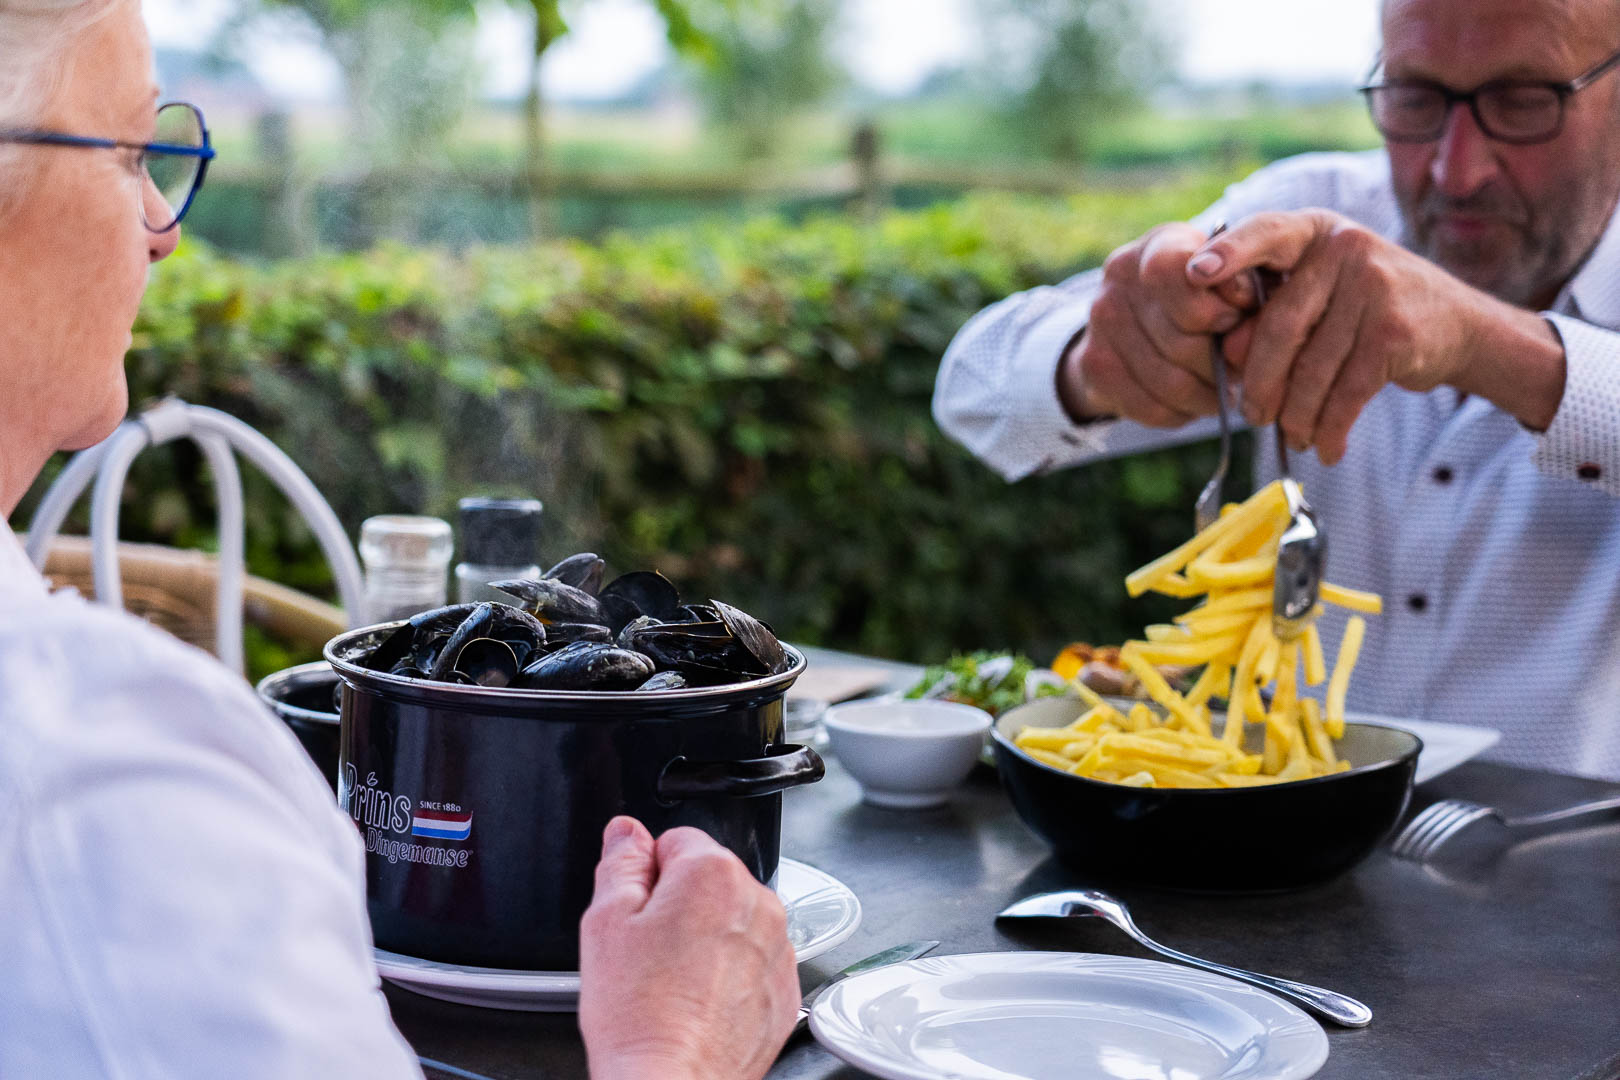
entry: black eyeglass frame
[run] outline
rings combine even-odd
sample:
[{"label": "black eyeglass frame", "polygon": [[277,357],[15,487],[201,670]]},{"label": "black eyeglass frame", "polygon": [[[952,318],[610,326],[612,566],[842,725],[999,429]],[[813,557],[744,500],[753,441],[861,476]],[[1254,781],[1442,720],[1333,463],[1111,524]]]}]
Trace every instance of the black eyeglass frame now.
[{"label": "black eyeglass frame", "polygon": [[[1465,92],[1452,90],[1442,84],[1426,80],[1396,80],[1364,85],[1358,89],[1365,99],[1374,124],[1386,140],[1394,142],[1419,143],[1435,141],[1442,135],[1453,106],[1465,102],[1481,131],[1493,140],[1514,145],[1530,145],[1550,141],[1561,133],[1569,98],[1592,84],[1620,64],[1620,49],[1590,69],[1566,82],[1510,79],[1492,80]],[[1494,131],[1482,114],[1478,101],[1480,95],[1506,88],[1529,88],[1549,90],[1557,96],[1558,110],[1557,120],[1549,132],[1532,136],[1504,136]],[[1378,123],[1372,97],[1373,92],[1400,88],[1415,88],[1431,90],[1442,96],[1445,107],[1433,132],[1427,135],[1398,135],[1387,132]],[[1374,66],[1375,73],[1383,62],[1381,58]]]},{"label": "black eyeglass frame", "polygon": [[142,153],[142,171],[149,177],[145,162],[149,155],[161,155],[199,158],[198,168],[184,202],[175,212],[173,220],[163,229],[153,229],[142,214],[143,223],[152,233],[160,235],[178,227],[193,203],[204,182],[209,164],[217,155],[211,143],[211,136],[201,109],[187,102],[168,102],[159,106],[158,113],[170,107],[182,107],[190,110],[196,118],[202,139],[201,147],[161,143],[140,143],[122,140],[74,135],[59,132],[23,130],[15,131],[0,130],[0,143],[61,146],[80,148],[137,150]]}]

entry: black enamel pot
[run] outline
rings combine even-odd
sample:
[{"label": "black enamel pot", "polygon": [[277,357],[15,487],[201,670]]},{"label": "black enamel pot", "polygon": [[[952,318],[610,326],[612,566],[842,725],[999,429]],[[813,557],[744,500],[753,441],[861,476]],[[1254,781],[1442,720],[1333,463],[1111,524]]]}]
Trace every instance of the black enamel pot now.
[{"label": "black enamel pot", "polygon": [[261,699],[294,733],[308,755],[335,790],[337,785],[340,734],[340,718],[333,699],[340,679],[325,660],[295,666],[275,672],[261,679],[256,688]]},{"label": "black enamel pot", "polygon": [[1026,824],[1051,845],[1060,860],[1096,881],[1205,892],[1266,892],[1300,888],[1330,880],[1362,861],[1394,829],[1409,801],[1421,741],[1409,732],[1374,724],[1349,723],[1337,753],[1353,765],[1349,771],[1282,784],[1230,789],[1146,789],[1092,780],[1045,765],[1020,751],[1012,740],[1023,727],[1061,727],[1079,718],[1086,706],[1073,698],[1047,698],[1007,711],[991,730],[997,767],[1015,809]]},{"label": "black enamel pot", "polygon": [[772,881],[779,862],[782,791],[820,779],[825,767],[812,749],[783,743],[783,696],[807,665],[801,653],[789,648],[791,667],[784,673],[734,685],[643,693],[515,690],[453,685],[373,672],[354,663],[399,623],[352,630],[327,643],[326,656],[343,681],[338,799],[363,834],[368,903],[376,944],[386,950],[447,963],[537,971],[572,971],[578,967],[578,922],[590,901],[604,826],[616,814],[634,815],[656,835],[675,826],[696,826],[738,855],[760,882]]}]

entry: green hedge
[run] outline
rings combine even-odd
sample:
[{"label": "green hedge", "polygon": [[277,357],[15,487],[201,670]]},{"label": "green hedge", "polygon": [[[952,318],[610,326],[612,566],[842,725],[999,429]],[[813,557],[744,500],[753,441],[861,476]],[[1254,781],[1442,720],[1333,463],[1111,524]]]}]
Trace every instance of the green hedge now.
[{"label": "green hedge", "polygon": [[[924,661],[961,648],[1018,646],[1042,657],[1072,636],[1114,641],[1157,613],[1124,597],[1121,574],[1188,532],[1193,497],[1213,461],[1207,446],[1006,484],[937,431],[928,408],[937,362],[954,332],[979,308],[1008,293],[1094,265],[1110,248],[1158,221],[1189,215],[1219,193],[1214,179],[1191,186],[1054,201],[981,196],[864,226],[839,218],[792,226],[774,220],[461,255],[398,248],[266,265],[233,261],[194,245],[156,270],[128,362],[134,401],[166,393],[229,410],[264,430],[309,472],[353,533],[368,514],[417,510],[451,518],[464,493],[533,493],[547,502],[546,557],[585,547],[604,553],[613,569],[658,566],[690,592],[740,602],[793,639]],[[125,497],[126,535],[184,544],[211,543],[211,491],[195,452],[178,448],[144,459]],[[249,477],[249,556],[256,572],[317,592],[330,589],[316,546],[260,479]]]}]

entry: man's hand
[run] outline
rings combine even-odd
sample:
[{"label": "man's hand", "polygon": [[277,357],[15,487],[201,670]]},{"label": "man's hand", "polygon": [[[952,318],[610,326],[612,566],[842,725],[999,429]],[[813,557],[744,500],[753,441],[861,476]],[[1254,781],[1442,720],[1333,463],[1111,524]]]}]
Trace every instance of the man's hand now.
[{"label": "man's hand", "polygon": [[607,825],[593,900],[581,923],[581,986],[579,1018],[593,1080],[758,1080],[768,1070],[792,1029],[800,996],[794,954],[786,934],[786,914],[775,893],[752,878],[740,859],[694,828],[674,828],[654,840],[638,821],[620,816]]},{"label": "man's hand", "polygon": [[1342,460],[1352,425],[1366,405],[1387,383],[1422,392],[1443,384],[1486,397],[1535,429],[1549,425],[1563,393],[1564,357],[1556,334],[1543,318],[1474,289],[1427,260],[1328,210],[1259,213],[1202,246],[1185,267],[1189,284],[1203,289],[1225,286],[1252,268],[1265,267],[1286,275],[1258,315],[1226,338],[1227,355],[1241,373],[1245,417],[1254,426],[1279,422],[1290,446],[1298,451],[1314,445],[1324,465]]},{"label": "man's hand", "polygon": [[[1242,307],[1227,300],[1214,288],[1192,282],[1186,272],[1187,261],[1207,239],[1195,226],[1177,223],[1160,226],[1112,253],[1104,264],[1102,286],[1094,301],[1087,329],[1063,357],[1058,376],[1059,394],[1068,412],[1077,420],[1101,416],[1121,416],[1154,427],[1174,427],[1217,410],[1210,359],[1211,335],[1233,329],[1242,318]],[[1241,283],[1226,286],[1229,297],[1238,293]]]}]

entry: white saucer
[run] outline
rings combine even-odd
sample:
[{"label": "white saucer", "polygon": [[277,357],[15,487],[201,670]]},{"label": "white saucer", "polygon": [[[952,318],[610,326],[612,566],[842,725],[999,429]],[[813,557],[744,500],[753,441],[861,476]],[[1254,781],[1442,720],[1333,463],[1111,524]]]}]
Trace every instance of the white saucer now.
[{"label": "white saucer", "polygon": [[[574,1011],[580,986],[578,972],[536,972],[453,965],[406,956],[380,949],[373,950],[380,975],[418,994],[466,1005],[522,1011]],[[801,963],[827,952],[847,940],[858,928],[863,913],[856,895],[834,877],[803,863],[781,858],[775,887],[786,908],[789,938]]]},{"label": "white saucer", "polygon": [[888,1080],[1140,1080],[1163,1077],[1208,1080],[1301,1080],[1317,1072],[1329,1054],[1322,1027],[1299,1009],[1263,991],[1223,977],[1177,965],[1118,956],[1065,953],[1013,952],[930,957],[878,969],[839,981],[816,1001],[809,1021],[816,1039],[844,1061]]}]

